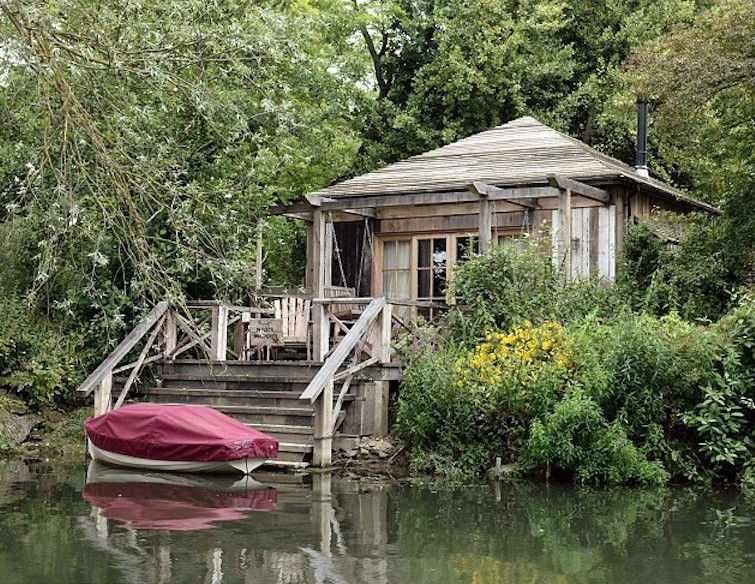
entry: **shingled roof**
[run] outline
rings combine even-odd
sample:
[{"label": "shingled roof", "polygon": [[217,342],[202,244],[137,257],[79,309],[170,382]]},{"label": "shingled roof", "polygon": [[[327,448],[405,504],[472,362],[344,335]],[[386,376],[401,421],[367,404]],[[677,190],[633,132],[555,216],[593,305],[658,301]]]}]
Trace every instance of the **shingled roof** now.
[{"label": "shingled roof", "polygon": [[500,187],[547,184],[547,175],[556,174],[594,185],[622,182],[634,183],[663,197],[686,202],[696,208],[717,212],[716,208],[695,199],[660,181],[640,175],[635,169],[541,123],[532,117],[526,116],[431,151],[411,157],[378,170],[346,180],[312,193],[318,196],[336,199],[356,197],[434,192],[463,191],[473,181],[479,181]]}]

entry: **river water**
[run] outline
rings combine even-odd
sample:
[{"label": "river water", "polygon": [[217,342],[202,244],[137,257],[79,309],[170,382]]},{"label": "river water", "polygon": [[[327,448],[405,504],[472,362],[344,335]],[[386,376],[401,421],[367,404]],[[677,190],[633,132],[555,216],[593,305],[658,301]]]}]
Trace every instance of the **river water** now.
[{"label": "river water", "polygon": [[131,474],[100,467],[60,468],[0,462],[0,584],[172,583],[244,584],[527,583],[755,583],[755,535],[752,505],[732,492],[704,492],[687,489],[638,490],[628,489],[587,489],[541,484],[467,486],[453,489],[326,474],[304,475],[254,474],[254,481]]}]

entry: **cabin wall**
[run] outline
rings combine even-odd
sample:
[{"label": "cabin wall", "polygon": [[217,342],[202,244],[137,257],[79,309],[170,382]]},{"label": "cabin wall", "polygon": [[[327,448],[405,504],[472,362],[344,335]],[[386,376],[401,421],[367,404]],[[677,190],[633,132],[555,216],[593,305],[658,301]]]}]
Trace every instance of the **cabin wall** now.
[{"label": "cabin wall", "polygon": [[[606,206],[594,206],[574,208],[571,211],[572,240],[571,245],[571,267],[570,278],[575,279],[597,276],[603,279],[613,281],[616,275],[616,204]],[[551,233],[552,241],[552,249],[556,249],[557,234],[554,229]],[[552,224],[558,224],[558,210],[553,210]],[[558,265],[563,259],[553,256],[554,264]]]},{"label": "cabin wall", "polygon": [[[480,204],[475,202],[379,207],[373,209],[374,219],[351,221],[337,221],[333,224],[331,241],[326,247],[326,257],[330,259],[328,274],[332,285],[353,288],[360,295],[381,295],[381,253],[383,241],[406,237],[425,238],[437,235],[465,236],[476,235],[479,229]],[[616,278],[617,258],[623,247],[626,224],[629,219],[647,217],[656,207],[674,211],[682,210],[676,204],[622,185],[606,186],[611,196],[611,205],[574,194],[571,199],[571,278],[595,276],[608,280]],[[555,245],[554,225],[558,225],[558,197],[538,198],[539,209],[529,210],[509,201],[491,201],[490,206],[493,242],[505,237],[515,237],[522,233],[550,232]]]},{"label": "cabin wall", "polygon": [[648,218],[652,215],[653,211],[657,209],[676,213],[684,213],[689,212],[683,206],[677,203],[658,197],[646,192],[638,192],[630,195],[630,210],[632,219],[644,219]]}]

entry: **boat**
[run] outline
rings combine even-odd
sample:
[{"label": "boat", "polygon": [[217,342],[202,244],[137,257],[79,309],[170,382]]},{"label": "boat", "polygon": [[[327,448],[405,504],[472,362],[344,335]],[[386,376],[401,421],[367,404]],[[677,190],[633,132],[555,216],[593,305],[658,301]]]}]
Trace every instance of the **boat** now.
[{"label": "boat", "polygon": [[130,469],[108,466],[93,460],[89,466],[82,496],[96,511],[98,516],[116,521],[128,528],[152,530],[191,531],[215,528],[219,522],[245,520],[250,512],[271,511],[277,508],[277,489],[258,482],[248,475],[239,478],[226,475],[167,473]]},{"label": "boat", "polygon": [[278,457],[278,441],[267,435],[209,407],[196,405],[171,405],[147,403],[138,403],[124,406],[88,420],[84,424],[91,458],[102,463],[121,467],[164,472],[240,473],[247,474],[264,463]]}]

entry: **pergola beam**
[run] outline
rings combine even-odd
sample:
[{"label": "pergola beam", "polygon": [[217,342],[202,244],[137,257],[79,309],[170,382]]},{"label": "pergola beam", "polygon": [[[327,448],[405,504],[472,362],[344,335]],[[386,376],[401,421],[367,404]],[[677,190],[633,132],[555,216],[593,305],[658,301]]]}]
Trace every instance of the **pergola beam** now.
[{"label": "pergola beam", "polygon": [[[386,195],[328,198],[311,195],[306,196],[309,202],[325,211],[346,211],[351,210],[357,213],[362,212],[366,209],[373,209],[387,207],[446,204],[453,203],[473,203],[479,201],[479,195],[469,191],[451,191],[443,192],[409,193],[401,195]],[[496,190],[491,192],[487,195],[490,200],[502,200],[514,202],[524,199],[536,199],[546,197],[558,197],[559,189],[549,186],[506,188],[490,187]],[[295,213],[307,209],[311,210],[311,205],[301,206],[297,204],[290,207],[281,207],[274,209],[283,213]]]},{"label": "pergola beam", "polygon": [[[536,201],[534,197],[521,197],[519,193],[511,193],[512,189],[504,189],[478,181],[474,181],[468,185],[469,191],[481,197],[485,197],[489,200],[501,200],[530,209],[539,209],[540,205]],[[558,192],[545,195],[540,195],[539,199],[548,196],[557,196]]]},{"label": "pergola beam", "polygon": [[566,177],[562,175],[555,174],[551,174],[546,176],[550,185],[563,191],[568,190],[573,194],[579,195],[606,204],[610,202],[610,194],[606,191]]}]

